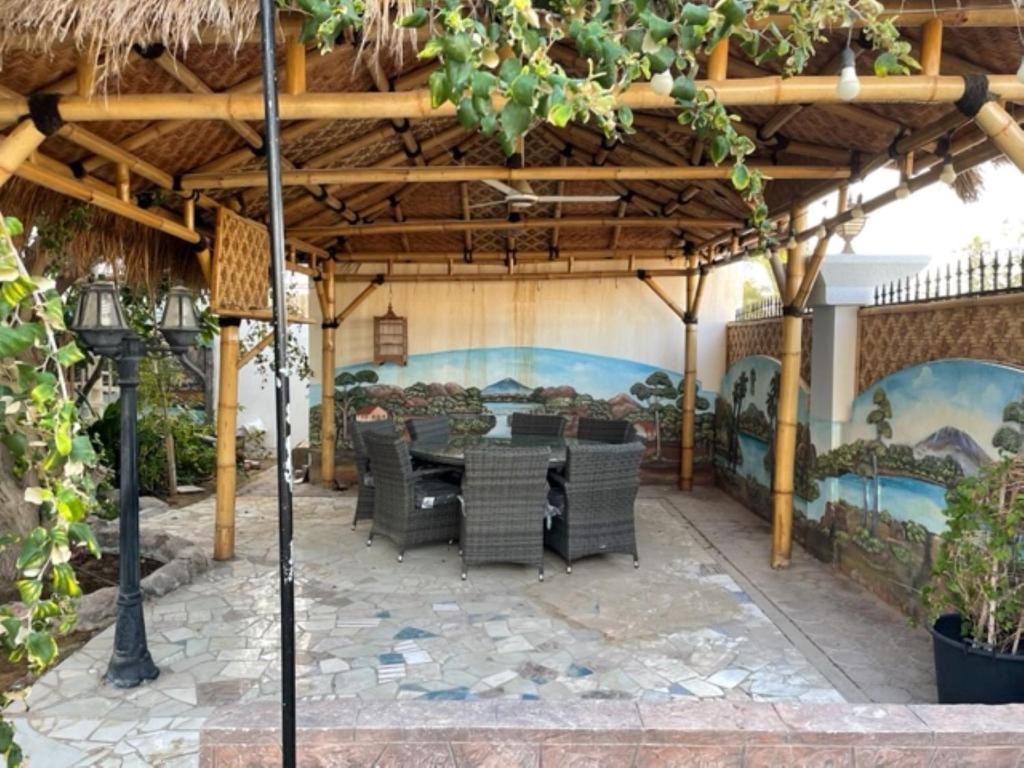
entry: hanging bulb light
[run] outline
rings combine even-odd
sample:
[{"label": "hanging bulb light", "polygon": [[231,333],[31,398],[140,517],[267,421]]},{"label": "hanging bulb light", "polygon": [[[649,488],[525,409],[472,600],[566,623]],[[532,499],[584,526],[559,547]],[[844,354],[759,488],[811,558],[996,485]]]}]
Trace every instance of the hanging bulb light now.
[{"label": "hanging bulb light", "polygon": [[674,82],[673,74],[667,69],[662,72],[655,74],[650,81],[650,86],[653,92],[661,96],[667,96],[671,94]]},{"label": "hanging bulb light", "polygon": [[948,186],[953,187],[957,180],[958,176],[951,157],[948,154],[945,158],[942,170],[940,174],[940,180]]},{"label": "hanging bulb light", "polygon": [[851,47],[846,47],[842,53],[840,74],[839,81],[837,88],[837,93],[840,98],[845,101],[852,101],[857,97],[861,89],[861,85],[857,76],[855,64],[855,55]]}]

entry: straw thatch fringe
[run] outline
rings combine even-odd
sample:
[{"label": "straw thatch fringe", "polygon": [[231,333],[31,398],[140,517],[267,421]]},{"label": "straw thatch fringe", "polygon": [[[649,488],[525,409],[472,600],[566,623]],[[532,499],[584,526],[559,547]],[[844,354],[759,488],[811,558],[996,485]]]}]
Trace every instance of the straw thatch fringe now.
[{"label": "straw thatch fringe", "polygon": [[257,0],[99,0],[0,0],[0,62],[6,49],[14,44],[41,52],[48,52],[58,45],[70,44],[80,51],[98,50],[94,42],[106,49],[102,64],[106,75],[116,73],[127,60],[133,45],[159,42],[175,53],[182,52],[199,37],[200,30],[214,34],[216,41],[230,44],[236,49],[255,28],[258,12]]},{"label": "straw thatch fringe", "polygon": [[[53,233],[56,227],[67,229],[69,237],[62,253],[47,252],[38,237],[28,252],[33,271],[40,271],[59,262],[59,283],[66,284],[87,275],[95,265],[108,265],[119,281],[134,287],[147,288],[164,278],[196,288],[206,286],[191,245],[178,239],[111,213],[74,201],[54,192],[18,179],[12,179],[0,191],[0,211],[7,215],[15,216],[23,222],[29,234],[35,226]],[[67,216],[79,207],[88,212],[83,216]],[[72,225],[73,220],[80,222],[78,226]]]},{"label": "straw thatch fringe", "polygon": [[967,203],[977,202],[984,187],[983,175],[976,168],[971,168],[959,173],[953,188],[961,201]]},{"label": "straw thatch fringe", "polygon": [[397,22],[414,11],[417,5],[415,0],[370,0],[366,4],[360,52],[369,45],[375,56],[382,50],[389,50],[399,68],[403,63],[406,44],[410,44],[415,48],[417,38],[415,29],[404,29],[398,26]]}]

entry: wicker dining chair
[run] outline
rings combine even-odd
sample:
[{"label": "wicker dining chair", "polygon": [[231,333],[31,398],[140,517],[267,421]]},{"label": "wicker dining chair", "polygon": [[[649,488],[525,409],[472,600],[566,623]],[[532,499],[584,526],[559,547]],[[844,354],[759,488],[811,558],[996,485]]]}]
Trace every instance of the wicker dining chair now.
[{"label": "wicker dining chair", "polygon": [[548,501],[561,512],[552,519],[550,528],[545,531],[545,544],[565,559],[567,573],[571,573],[573,562],[585,556],[609,553],[633,554],[634,567],[639,567],[634,518],[634,506],[639,484],[639,469],[644,450],[641,441],[623,444],[569,446],[564,474],[550,472],[549,479],[552,485]]},{"label": "wicker dining chair", "polygon": [[580,417],[578,421],[577,434],[578,439],[597,441],[612,444],[619,444],[628,443],[636,440],[636,433],[633,424],[625,420],[611,420]]},{"label": "wicker dining chair", "polygon": [[558,415],[536,414],[530,413],[514,412],[511,416],[511,436],[526,435],[560,437],[564,434],[565,419]]},{"label": "wicker dining chair", "polygon": [[462,579],[467,579],[468,565],[495,562],[516,563],[538,567],[538,580],[543,581],[544,527],[547,488],[546,475],[550,458],[550,449],[546,447],[495,447],[479,446],[466,449],[462,493],[463,506],[460,524],[460,546],[462,557]]},{"label": "wicker dining chair", "polygon": [[397,434],[396,424],[391,420],[361,422],[353,419],[349,423],[349,434],[352,440],[356,468],[359,482],[356,508],[351,527],[354,531],[359,521],[372,519],[374,515],[374,480],[364,439],[365,434],[372,432],[383,434]]},{"label": "wicker dining chair", "polygon": [[405,423],[411,440],[435,443],[447,443],[450,438],[450,427],[448,417],[443,416],[421,417],[407,419]]},{"label": "wicker dining chair", "polygon": [[413,469],[407,442],[398,434],[388,435],[375,432],[364,434],[374,481],[374,511],[372,527],[366,544],[370,547],[376,534],[390,538],[399,550],[398,561],[402,562],[407,548],[429,543],[454,541],[459,532],[459,486],[438,477],[445,469]]}]

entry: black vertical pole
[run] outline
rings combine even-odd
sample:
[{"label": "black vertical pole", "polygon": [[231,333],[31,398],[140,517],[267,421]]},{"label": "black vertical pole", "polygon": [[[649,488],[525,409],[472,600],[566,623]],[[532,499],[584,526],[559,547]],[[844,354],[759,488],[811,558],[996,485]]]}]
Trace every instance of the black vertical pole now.
[{"label": "black vertical pole", "polygon": [[274,332],[274,370],[275,377],[279,522],[279,558],[281,625],[282,757],[283,767],[293,768],[296,764],[295,639],[294,616],[294,581],[291,467],[288,408],[287,319],[284,279],[284,223],[281,178],[280,133],[278,118],[275,49],[275,5],[273,0],[260,0],[260,16],[265,124],[264,143],[268,177],[269,231],[271,253]]},{"label": "black vertical pole", "polygon": [[108,683],[118,688],[130,688],[157,677],[159,672],[148,650],[144,620],[140,580],[137,408],[137,392],[140,363],[146,352],[144,342],[138,338],[129,337],[121,345],[118,360],[121,434],[119,468],[119,586],[116,607],[117,614],[113,652],[105,677]]}]

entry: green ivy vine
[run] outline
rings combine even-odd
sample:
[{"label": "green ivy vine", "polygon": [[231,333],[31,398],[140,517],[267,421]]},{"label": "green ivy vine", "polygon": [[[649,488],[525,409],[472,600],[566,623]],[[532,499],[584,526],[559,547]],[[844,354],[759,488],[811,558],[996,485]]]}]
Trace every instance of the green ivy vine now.
[{"label": "green ivy vine", "polygon": [[[58,342],[66,334],[64,303],[50,278],[30,276],[13,239],[24,231],[18,219],[0,217],[0,438],[0,444],[13,460],[13,472],[25,487],[24,500],[38,508],[40,522],[26,536],[0,535],[0,548],[19,547],[16,566],[21,576],[16,583],[19,599],[0,607],[0,647],[12,662],[26,661],[31,672],[39,674],[58,658],[56,638],[72,628],[76,617],[74,599],[82,593],[70,561],[74,549],[82,548],[99,557],[99,549],[86,519],[96,500],[92,473],[98,459],[83,428],[64,370],[85,358],[74,341]],[[10,721],[0,720],[0,753],[12,767],[23,760]],[[0,715],[16,699],[14,692],[0,692]]]},{"label": "green ivy vine", "polygon": [[[876,75],[903,74],[916,67],[909,43],[901,39],[883,4],[874,0],[721,0],[707,3],[666,0],[418,0],[395,25],[400,28],[427,28],[431,35],[419,52],[419,58],[438,62],[428,81],[433,108],[452,102],[462,125],[496,139],[508,156],[515,152],[519,139],[541,121],[561,128],[571,121],[595,122],[610,140],[632,131],[633,113],[616,98],[632,84],[668,74],[680,124],[690,128],[714,164],[732,163],[731,182],[751,207],[750,223],[770,239],[763,175],[750,169],[745,161],[755,148],[753,141],[735,129],[740,118],[723,107],[713,88],[698,86],[699,63],[721,42],[735,38],[754,62],[780,61],[786,76],[802,72],[829,29],[860,24],[863,39],[875,52],[874,68]],[[380,40],[393,39],[394,31],[380,28],[391,22],[381,9],[365,0],[278,0],[280,5],[306,15],[302,38],[316,41],[325,52],[349,29]],[[559,60],[571,58],[584,62],[587,74],[570,74]],[[768,17],[786,14],[790,21],[782,27]],[[496,94],[505,100],[500,110],[491,99]]]}]

